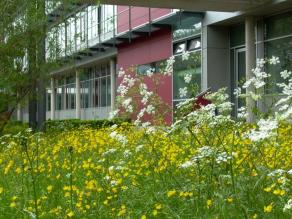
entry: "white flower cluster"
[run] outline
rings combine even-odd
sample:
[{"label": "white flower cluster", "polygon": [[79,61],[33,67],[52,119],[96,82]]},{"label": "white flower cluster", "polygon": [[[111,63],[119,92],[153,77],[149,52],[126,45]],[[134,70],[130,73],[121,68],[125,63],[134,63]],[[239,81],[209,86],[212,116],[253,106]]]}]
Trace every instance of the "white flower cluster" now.
[{"label": "white flower cluster", "polygon": [[229,160],[233,158],[226,153],[228,152],[220,152],[215,150],[209,146],[204,146],[200,148],[199,147],[197,155],[192,158],[190,159],[192,160],[187,161],[179,166],[184,169],[189,168],[196,165],[196,163],[203,160],[207,162],[207,163],[211,162],[212,159],[209,158],[214,158],[217,164],[225,163],[229,161]]},{"label": "white flower cluster", "polygon": [[122,102],[122,106],[125,108],[126,112],[131,113],[133,112],[133,106],[131,105],[132,101],[132,98],[130,97],[126,99]]},{"label": "white flower cluster", "polygon": [[274,105],[277,107],[278,107],[279,112],[276,116],[280,119],[283,120],[287,120],[292,117],[292,74],[289,70],[289,72],[286,70],[280,73],[282,78],[288,82],[286,83],[282,83],[276,85],[282,89],[282,93],[283,97]]},{"label": "white flower cluster", "polygon": [[117,150],[118,149],[111,148],[109,149],[102,154],[102,156],[107,156],[107,155],[115,153]]},{"label": "white flower cluster", "polygon": [[125,150],[123,154],[125,158],[127,158],[132,154],[130,150]]},{"label": "white flower cluster", "polygon": [[217,154],[216,159],[216,163],[218,164],[225,163],[232,159],[233,158],[226,153],[227,152],[224,152]]},{"label": "white flower cluster", "polygon": [[109,113],[109,119],[113,119],[114,118],[118,115],[119,111],[119,109],[112,111]]},{"label": "white flower cluster", "polygon": [[187,61],[188,60],[190,55],[189,51],[183,51],[182,56],[182,61]]},{"label": "white flower cluster", "polygon": [[180,98],[186,97],[188,92],[187,87],[183,87],[185,88],[179,88],[179,94]]},{"label": "white flower cluster", "polygon": [[124,74],[121,74],[123,78],[122,82],[121,83],[117,89],[118,94],[122,97],[123,97],[128,93],[129,89],[135,85],[136,79],[132,77],[131,76],[131,75],[123,73]]},{"label": "white flower cluster", "polygon": [[247,112],[246,107],[241,107],[237,109],[237,113],[238,111],[237,116],[239,119],[246,119],[248,115]]},{"label": "white flower cluster", "polygon": [[289,201],[284,205],[283,211],[286,212],[292,210],[292,199],[287,200]]},{"label": "white flower cluster", "polygon": [[268,120],[262,119],[260,119],[257,124],[258,128],[258,130],[251,130],[247,135],[250,140],[256,142],[261,141],[265,139],[269,138],[275,135],[275,134],[274,130],[278,128],[278,121],[271,119],[266,119]]},{"label": "white flower cluster", "polygon": [[166,61],[166,68],[164,70],[163,74],[167,76],[168,76],[172,75],[173,69],[173,65],[175,62],[175,58],[176,57],[172,56]]},{"label": "white flower cluster", "polygon": [[148,103],[149,99],[153,94],[153,92],[152,91],[148,91],[147,85],[145,83],[141,83],[139,87],[139,91],[141,96],[142,96],[142,98],[141,102],[145,105]]},{"label": "white flower cluster", "polygon": [[257,89],[261,88],[266,84],[265,80],[266,78],[270,77],[270,75],[263,71],[262,63],[261,63],[257,65],[255,69],[252,69],[253,77],[252,77],[243,84],[242,88],[247,88],[251,86],[252,85]]},{"label": "white flower cluster", "polygon": [[112,132],[111,132],[109,136],[114,139],[121,143],[124,147],[128,142],[126,137],[120,134],[115,131],[114,131]]},{"label": "white flower cluster", "polygon": [[192,75],[190,74],[186,74],[184,78],[185,83],[188,84],[190,83],[192,79]]}]

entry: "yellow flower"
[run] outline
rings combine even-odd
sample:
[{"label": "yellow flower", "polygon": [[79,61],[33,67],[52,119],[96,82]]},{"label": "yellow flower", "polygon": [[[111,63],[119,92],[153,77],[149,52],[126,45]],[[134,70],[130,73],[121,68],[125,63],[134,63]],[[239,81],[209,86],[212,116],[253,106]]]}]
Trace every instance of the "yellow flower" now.
[{"label": "yellow flower", "polygon": [[0,187],[0,194],[2,194],[4,190],[3,187]]},{"label": "yellow flower", "polygon": [[52,191],[53,187],[54,186],[50,185],[48,186],[47,187],[47,191],[50,193]]},{"label": "yellow flower", "polygon": [[255,219],[259,218],[258,217],[257,213],[256,215],[255,213],[252,218]]},{"label": "yellow flower", "polygon": [[162,206],[160,203],[156,203],[158,204],[155,204],[155,208],[158,210],[159,210],[163,207]]},{"label": "yellow flower", "polygon": [[146,215],[142,215],[141,218],[142,219],[147,219]]},{"label": "yellow flower", "polygon": [[13,208],[17,207],[16,206],[16,201],[15,203],[14,201],[10,203],[10,207]]},{"label": "yellow flower", "polygon": [[207,204],[207,208],[210,208],[211,207],[213,203],[212,199],[208,199],[206,203]]},{"label": "yellow flower", "polygon": [[157,216],[158,212],[156,209],[154,210],[153,210],[152,214],[154,215],[152,216]]},{"label": "yellow flower", "polygon": [[273,207],[273,203],[271,203],[267,206],[264,206],[264,212],[266,213],[270,213],[272,211]]},{"label": "yellow flower", "polygon": [[287,192],[285,190],[277,189],[273,191],[274,196],[275,195],[282,196]]},{"label": "yellow flower", "polygon": [[66,215],[71,218],[72,217],[74,216],[74,212],[72,211],[71,211]]},{"label": "yellow flower", "polygon": [[271,191],[271,187],[266,187],[268,188],[264,188],[265,193],[266,192],[270,192]]},{"label": "yellow flower", "polygon": [[228,197],[227,200],[228,203],[232,203],[233,202],[233,198],[232,197]]},{"label": "yellow flower", "polygon": [[174,196],[176,194],[176,190],[171,190],[167,192],[167,196],[170,197]]}]

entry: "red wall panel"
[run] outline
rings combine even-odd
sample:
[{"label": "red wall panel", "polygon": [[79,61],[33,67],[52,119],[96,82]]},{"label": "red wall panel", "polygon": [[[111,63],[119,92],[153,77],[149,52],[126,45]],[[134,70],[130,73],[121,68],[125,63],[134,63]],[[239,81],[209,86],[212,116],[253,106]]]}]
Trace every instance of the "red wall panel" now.
[{"label": "red wall panel", "polygon": [[[144,64],[167,59],[172,55],[172,39],[171,30],[165,29],[154,32],[150,37],[139,38],[128,44],[123,44],[118,47],[118,51],[117,60],[118,68],[122,68],[126,69],[132,66]],[[158,95],[161,96],[162,100],[171,106],[172,106],[172,76],[164,76],[157,91]],[[154,87],[149,79],[145,78],[145,82],[152,91]],[[171,112],[166,118],[167,123],[171,123],[172,119]]]},{"label": "red wall panel", "polygon": [[[131,7],[131,23],[129,20],[129,14],[130,14],[128,6],[118,6],[117,11],[118,11],[117,26],[118,33],[120,33],[126,31],[130,29],[130,22],[132,28],[145,24],[149,22],[149,8],[143,7]],[[151,20],[153,20],[168,14],[172,11],[169,9],[151,8],[151,12],[150,14]]]}]

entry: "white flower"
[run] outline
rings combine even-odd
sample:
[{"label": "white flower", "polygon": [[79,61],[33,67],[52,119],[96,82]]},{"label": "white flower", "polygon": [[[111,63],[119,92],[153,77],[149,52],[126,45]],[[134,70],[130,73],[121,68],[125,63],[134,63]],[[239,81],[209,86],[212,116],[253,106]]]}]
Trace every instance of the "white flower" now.
[{"label": "white flower", "polygon": [[182,54],[182,60],[184,61],[189,59],[190,53],[188,51],[184,51]]},{"label": "white flower", "polygon": [[284,212],[288,212],[287,211],[292,209],[292,199],[289,199],[287,203],[285,205],[283,209]]},{"label": "white flower", "polygon": [[151,123],[149,122],[144,122],[143,124],[142,122],[142,127],[145,128],[151,125]]},{"label": "white flower", "polygon": [[145,146],[143,145],[138,145],[135,150],[137,152],[141,151],[141,149]]},{"label": "white flower", "polygon": [[284,79],[286,79],[290,77],[291,73],[291,71],[283,70],[285,71],[280,72],[281,77]]},{"label": "white flower", "polygon": [[113,186],[117,185],[117,181],[113,180],[111,181],[110,182],[111,186]]},{"label": "white flower", "polygon": [[261,119],[257,124],[259,130],[251,130],[248,136],[250,140],[255,142],[260,141],[266,139],[275,135],[275,134],[273,131],[278,128],[278,122],[275,120],[268,119],[268,120]]},{"label": "white flower", "polygon": [[120,84],[117,90],[117,92],[121,95],[119,96],[124,97],[127,93],[129,88],[122,84]]},{"label": "white flower", "polygon": [[184,79],[185,83],[189,84],[191,82],[192,76],[191,74],[186,74],[188,75],[185,75]]},{"label": "white flower", "polygon": [[128,143],[128,142],[125,136],[122,135],[117,133],[116,131],[113,131],[109,136],[119,142],[124,146]]},{"label": "white flower", "polygon": [[126,99],[124,99],[123,103],[122,101],[122,106],[125,108],[126,112],[131,113],[133,112],[133,106],[131,105],[132,101],[132,98],[130,97]]},{"label": "white flower", "polygon": [[269,59],[269,63],[273,65],[277,65],[276,64],[280,63],[279,57],[272,56],[272,57],[273,58]]},{"label": "white flower", "polygon": [[223,153],[218,154],[216,158],[216,163],[219,164],[223,162],[225,162],[225,163],[232,158],[226,154],[228,153],[224,152],[221,152]]},{"label": "white flower", "polygon": [[247,118],[248,115],[245,107],[242,107],[237,110],[238,112],[237,117],[241,119],[243,119]]},{"label": "white flower", "polygon": [[111,111],[109,114],[109,119],[112,119],[118,115],[119,111],[119,109],[118,109],[114,111]]},{"label": "white flower", "polygon": [[107,156],[105,155],[111,154],[117,151],[117,149],[111,148],[109,149],[105,152],[101,155],[103,156]]},{"label": "white flower", "polygon": [[130,150],[125,150],[123,155],[124,155],[125,158],[128,158],[132,153],[131,154]]},{"label": "white flower", "polygon": [[179,88],[179,95],[181,98],[186,97],[187,93],[187,87],[183,87],[185,88]]},{"label": "white flower", "polygon": [[257,59],[257,67],[261,68],[265,66],[263,65],[267,62],[263,59]]},{"label": "white flower", "polygon": [[154,114],[155,112],[155,107],[152,105],[148,105],[146,109],[146,112],[149,114]]},{"label": "white flower", "polygon": [[173,70],[173,65],[175,62],[175,58],[176,57],[172,56],[165,62],[167,62],[166,65],[166,67],[163,73],[164,75],[169,76],[172,74]]},{"label": "white flower", "polygon": [[237,97],[241,95],[241,88],[239,87],[234,90],[234,95]]},{"label": "white flower", "polygon": [[191,161],[186,161],[185,163],[181,164],[180,168],[181,166],[181,168],[186,169],[194,165],[195,164]]},{"label": "white flower", "polygon": [[123,77],[125,74],[125,72],[122,67],[121,67],[118,73],[118,77]]},{"label": "white flower", "polygon": [[151,126],[152,127],[147,127],[146,130],[146,134],[152,134],[156,131],[155,127]]}]

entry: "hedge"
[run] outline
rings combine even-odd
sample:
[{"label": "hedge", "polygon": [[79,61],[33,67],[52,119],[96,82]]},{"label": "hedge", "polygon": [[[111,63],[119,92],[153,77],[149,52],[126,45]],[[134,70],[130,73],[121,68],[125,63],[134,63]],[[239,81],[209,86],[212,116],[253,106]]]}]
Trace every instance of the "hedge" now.
[{"label": "hedge", "polygon": [[108,127],[109,127],[115,124],[117,125],[121,125],[123,123],[129,123],[132,121],[129,119],[124,119],[118,118],[116,119],[110,120],[106,119],[100,120],[82,120],[78,119],[58,120],[47,120],[45,124],[46,130],[47,131],[62,131],[76,129],[85,127],[97,129]]}]

